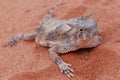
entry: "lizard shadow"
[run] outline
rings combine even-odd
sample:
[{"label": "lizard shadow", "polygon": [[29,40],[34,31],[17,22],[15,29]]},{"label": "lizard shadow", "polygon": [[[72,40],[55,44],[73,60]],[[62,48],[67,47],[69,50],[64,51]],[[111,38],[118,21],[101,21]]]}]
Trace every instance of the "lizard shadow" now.
[{"label": "lizard shadow", "polygon": [[[69,62],[73,65],[72,68],[76,71],[74,72],[75,78],[71,79],[72,80],[76,79],[80,79],[81,77],[85,79],[92,79],[90,78],[94,79],[99,76],[104,75],[113,75],[117,74],[120,69],[119,70],[120,64],[119,66],[120,60],[120,56],[119,56],[114,52],[112,50],[108,50],[108,49],[101,46],[97,48],[92,50],[89,55],[88,60],[81,59],[80,56],[83,54],[79,54],[79,50],[78,49],[77,53],[75,52],[71,52],[70,54],[62,56],[62,59],[63,57],[65,61]],[[60,73],[59,69],[58,68],[55,64],[52,64],[52,65],[45,69],[40,71],[38,70],[39,71],[34,71],[19,73],[15,74],[8,79],[9,80],[40,80],[38,79],[49,80],[47,79],[52,80],[52,79],[59,80],[57,79],[61,80],[64,76],[64,79],[69,80],[67,77]],[[76,53],[76,54],[72,54],[75,53]],[[81,50],[80,52],[82,52]]]}]

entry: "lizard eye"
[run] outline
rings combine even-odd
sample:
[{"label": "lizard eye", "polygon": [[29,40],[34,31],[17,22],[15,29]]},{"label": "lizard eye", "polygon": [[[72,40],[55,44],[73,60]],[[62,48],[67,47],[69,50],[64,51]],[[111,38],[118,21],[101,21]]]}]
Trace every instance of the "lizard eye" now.
[{"label": "lizard eye", "polygon": [[80,31],[81,32],[84,30],[81,28]]}]

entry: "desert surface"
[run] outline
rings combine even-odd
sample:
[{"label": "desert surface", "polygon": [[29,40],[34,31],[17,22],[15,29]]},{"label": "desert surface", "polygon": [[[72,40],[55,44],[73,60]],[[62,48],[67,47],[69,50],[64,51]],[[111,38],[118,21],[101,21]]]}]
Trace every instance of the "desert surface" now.
[{"label": "desert surface", "polygon": [[[120,80],[120,0],[0,0],[0,80]],[[85,16],[91,13],[93,14],[93,18],[97,21],[99,29],[100,29],[100,34],[103,38],[102,43],[101,45],[93,49],[90,49],[86,55],[85,55],[83,50],[80,50],[73,52],[68,53],[70,54],[60,55],[64,61],[68,62],[68,63],[72,64],[72,69],[74,69],[74,78],[69,78],[65,75],[61,73],[57,66],[49,57],[48,52],[48,48],[47,48],[40,46],[33,41],[25,41],[21,40],[16,46],[10,47],[3,47],[2,45],[7,42],[10,38],[18,33],[29,32],[33,32],[34,30],[39,24],[42,19],[50,8],[61,1],[64,3],[61,7],[57,8],[54,13],[53,16],[58,19],[67,19],[79,16]]]}]

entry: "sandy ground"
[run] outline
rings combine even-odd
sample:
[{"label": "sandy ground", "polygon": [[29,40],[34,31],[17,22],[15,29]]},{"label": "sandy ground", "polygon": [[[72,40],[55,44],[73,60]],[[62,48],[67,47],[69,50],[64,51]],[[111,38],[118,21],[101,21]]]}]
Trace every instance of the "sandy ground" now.
[{"label": "sandy ground", "polygon": [[74,73],[75,77],[70,79],[60,72],[56,64],[52,62],[48,55],[47,51],[48,49],[37,45],[34,41],[20,41],[16,46],[12,47],[6,47],[8,48],[1,47],[2,44],[8,41],[11,37],[12,36],[18,33],[27,32],[32,32],[36,27],[39,23],[45,14],[48,10],[50,8],[60,1],[58,0],[0,0],[0,80],[120,80],[120,0],[63,0],[64,4],[64,5],[59,8],[55,10],[54,17],[55,17],[59,19],[68,19],[74,17],[91,13],[93,14],[93,18],[97,20],[100,31],[100,34],[103,38],[102,44],[98,47],[91,50],[89,50],[89,52],[85,57],[84,52],[85,51],[78,51],[69,53],[71,54],[61,55],[61,56],[65,61],[71,64],[72,64],[72,68],[76,71]]}]

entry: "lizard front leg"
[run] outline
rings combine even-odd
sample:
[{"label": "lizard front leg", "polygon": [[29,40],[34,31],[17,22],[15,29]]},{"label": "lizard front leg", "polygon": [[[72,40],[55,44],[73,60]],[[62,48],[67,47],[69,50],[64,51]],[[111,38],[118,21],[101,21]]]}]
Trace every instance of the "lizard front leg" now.
[{"label": "lizard front leg", "polygon": [[56,51],[57,47],[51,47],[48,51],[49,54],[51,59],[57,64],[62,73],[66,74],[68,77],[73,77],[74,76],[73,73],[74,72],[70,67],[71,65],[65,62],[59,57],[55,51]]}]

